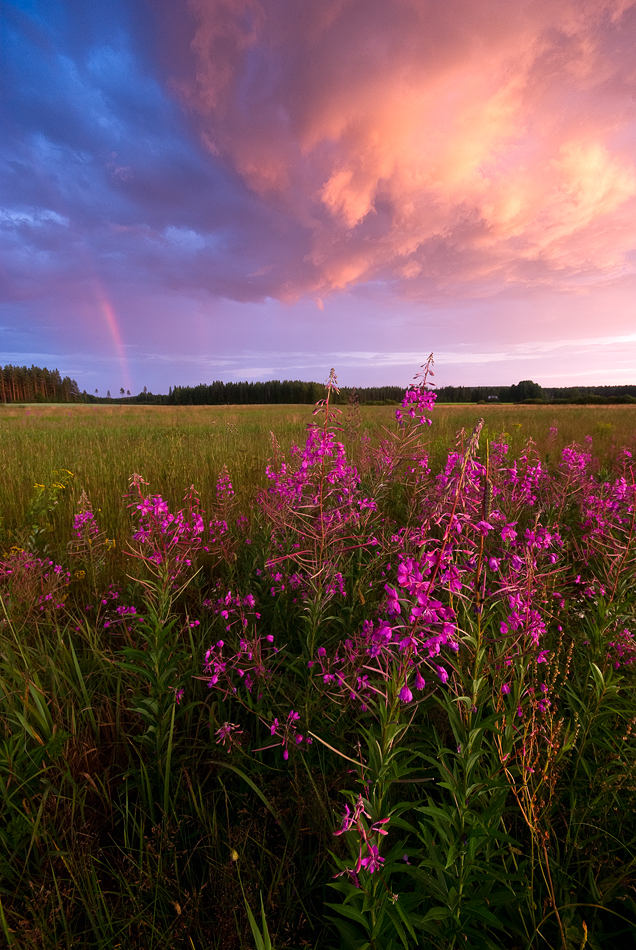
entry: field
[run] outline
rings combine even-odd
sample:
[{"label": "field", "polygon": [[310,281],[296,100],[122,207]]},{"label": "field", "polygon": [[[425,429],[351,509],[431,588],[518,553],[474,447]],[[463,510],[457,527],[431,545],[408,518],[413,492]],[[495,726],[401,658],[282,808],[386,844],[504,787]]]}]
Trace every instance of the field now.
[{"label": "field", "polygon": [[[68,469],[76,476],[62,506],[65,515],[56,526],[56,533],[63,546],[70,538],[69,510],[84,489],[96,509],[101,509],[103,526],[119,542],[125,542],[131,525],[122,502],[131,474],[139,473],[174,506],[180,504],[185,490],[193,481],[203,498],[213,497],[218,471],[227,464],[237,494],[249,503],[266,483],[265,467],[272,454],[271,432],[285,451],[294,443],[303,445],[307,426],[312,420],[311,406],[246,406],[169,408],[165,407],[33,405],[0,407],[0,444],[4,473],[0,488],[0,510],[6,526],[19,526],[32,498],[34,484],[42,484],[55,470]],[[596,456],[604,465],[636,438],[636,408],[627,406],[593,407],[565,406],[466,406],[449,404],[436,407],[435,424],[425,436],[433,468],[440,468],[459,430],[471,431],[480,418],[485,418],[484,438],[496,438],[505,431],[512,455],[519,453],[529,437],[536,442],[540,458],[554,461],[567,444],[592,436]],[[344,429],[340,436],[350,456],[357,462],[361,448],[360,436],[367,434],[374,445],[383,436],[383,426],[395,429],[395,408],[363,406],[352,424],[346,407],[338,420]],[[558,432],[552,439],[549,431],[556,425]]]},{"label": "field", "polygon": [[304,406],[229,407],[0,406],[0,552],[0,932],[13,948],[173,948],[306,947],[363,950],[636,946],[636,406],[433,406],[423,390],[405,402],[401,427],[391,407],[344,407],[341,415]]}]

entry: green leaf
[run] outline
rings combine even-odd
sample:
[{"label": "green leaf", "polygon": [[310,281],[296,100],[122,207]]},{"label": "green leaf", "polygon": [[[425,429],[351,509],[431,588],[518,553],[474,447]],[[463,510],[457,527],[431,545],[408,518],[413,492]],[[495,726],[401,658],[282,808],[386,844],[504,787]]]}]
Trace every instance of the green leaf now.
[{"label": "green leaf", "polygon": [[360,924],[368,929],[366,920],[362,913],[354,908],[345,903],[341,904],[326,903],[325,906],[334,910],[346,917]]},{"label": "green leaf", "polygon": [[445,920],[451,918],[453,914],[452,910],[447,907],[435,907],[437,908],[432,908],[428,911],[423,919],[422,923],[434,920]]}]

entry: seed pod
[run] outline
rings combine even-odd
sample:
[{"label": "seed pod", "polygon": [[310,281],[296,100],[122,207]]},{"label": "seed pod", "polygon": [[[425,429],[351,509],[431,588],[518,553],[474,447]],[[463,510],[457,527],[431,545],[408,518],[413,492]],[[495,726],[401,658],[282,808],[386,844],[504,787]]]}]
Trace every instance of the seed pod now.
[{"label": "seed pod", "polygon": [[485,482],[483,499],[482,504],[482,517],[484,521],[487,521],[491,513],[492,499],[492,484],[491,480],[487,478]]}]

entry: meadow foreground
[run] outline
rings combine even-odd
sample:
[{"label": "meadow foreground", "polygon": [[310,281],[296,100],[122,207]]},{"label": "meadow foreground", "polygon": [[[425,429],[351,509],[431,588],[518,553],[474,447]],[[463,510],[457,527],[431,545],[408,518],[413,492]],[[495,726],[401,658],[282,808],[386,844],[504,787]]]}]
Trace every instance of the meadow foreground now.
[{"label": "meadow foreground", "polygon": [[0,494],[3,528],[0,570],[0,924],[14,947],[235,947],[268,944],[278,947],[577,947],[635,946],[636,775],[635,464],[636,412],[630,407],[436,407],[425,386],[406,391],[399,425],[390,407],[350,407],[337,415],[326,398],[312,419],[305,407],[219,407],[193,410],[71,407],[2,409],[0,433],[7,476]]}]

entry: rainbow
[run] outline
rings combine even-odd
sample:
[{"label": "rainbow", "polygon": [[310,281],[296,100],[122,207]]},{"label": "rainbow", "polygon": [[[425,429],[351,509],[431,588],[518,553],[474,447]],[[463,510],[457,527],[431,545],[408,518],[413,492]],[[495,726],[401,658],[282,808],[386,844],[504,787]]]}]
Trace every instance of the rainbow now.
[{"label": "rainbow", "polygon": [[121,332],[114,309],[103,288],[97,280],[95,282],[95,291],[99,309],[103,316],[108,327],[118,358],[123,379],[123,385],[126,390],[131,390],[131,375],[125,348]]}]

